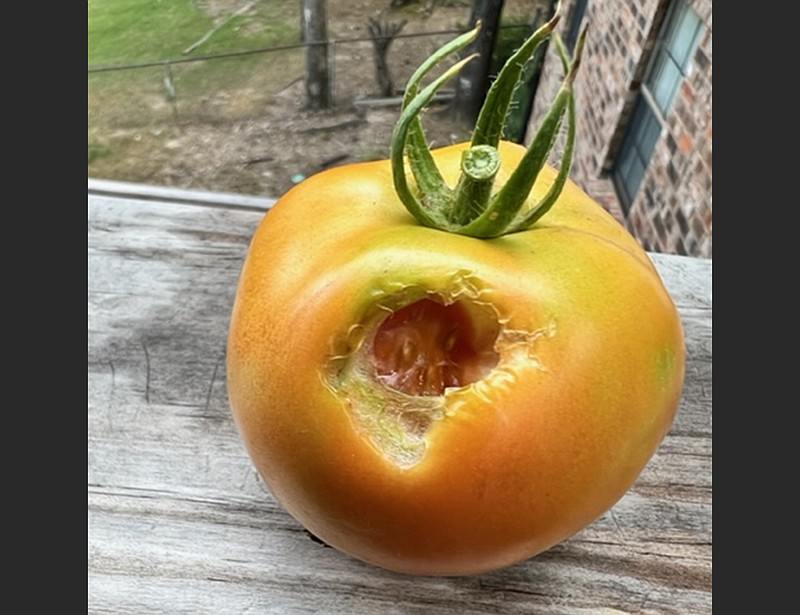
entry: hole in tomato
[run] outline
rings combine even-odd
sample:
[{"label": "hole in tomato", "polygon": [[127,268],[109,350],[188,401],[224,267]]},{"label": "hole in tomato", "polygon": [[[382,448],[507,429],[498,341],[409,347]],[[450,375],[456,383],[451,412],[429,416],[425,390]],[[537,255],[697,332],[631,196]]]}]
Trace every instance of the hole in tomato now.
[{"label": "hole in tomato", "polygon": [[422,396],[441,396],[447,388],[466,386],[483,378],[498,364],[499,356],[494,347],[500,328],[496,317],[486,308],[458,301],[447,305],[427,298],[400,308],[385,319],[377,329],[372,345],[373,359],[378,378],[391,388],[409,395]]}]

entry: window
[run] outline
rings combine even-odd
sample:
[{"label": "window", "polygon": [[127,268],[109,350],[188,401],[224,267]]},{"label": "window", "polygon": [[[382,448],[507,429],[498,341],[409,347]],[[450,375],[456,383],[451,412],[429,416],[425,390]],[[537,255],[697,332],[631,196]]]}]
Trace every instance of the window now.
[{"label": "window", "polygon": [[623,208],[627,212],[639,188],[659,137],[664,119],[671,107],[698,43],[703,26],[696,13],[689,8],[684,0],[676,0],[671,6],[653,51],[653,55],[632,114],[613,174],[614,180]]}]

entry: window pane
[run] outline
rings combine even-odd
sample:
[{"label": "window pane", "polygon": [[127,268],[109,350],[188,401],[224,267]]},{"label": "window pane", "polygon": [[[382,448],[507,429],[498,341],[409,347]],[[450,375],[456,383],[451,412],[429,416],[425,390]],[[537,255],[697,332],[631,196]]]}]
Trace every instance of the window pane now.
[{"label": "window pane", "polygon": [[628,199],[631,203],[642,181],[644,175],[645,167],[639,159],[638,157],[634,157],[631,162],[630,168],[626,176],[623,180],[625,188],[628,194]]},{"label": "window pane", "polygon": [[632,117],[629,130],[629,135],[626,139],[634,144],[638,142],[641,133],[643,129],[646,116],[645,113],[645,102],[640,98],[637,104]]},{"label": "window pane", "polygon": [[671,11],[668,15],[666,21],[664,22],[663,29],[661,36],[661,42],[667,49],[671,49],[675,48],[675,40],[680,29],[680,24],[684,16],[687,11],[687,7],[684,0],[675,0],[672,4]]},{"label": "window pane", "polygon": [[683,6],[683,9],[674,21],[674,28],[671,34],[671,39],[668,45],[669,52],[683,72],[687,68],[690,58],[691,53],[693,52],[700,24],[699,18],[694,11],[690,10]]},{"label": "window pane", "polygon": [[634,158],[638,155],[634,148],[628,148],[621,156],[617,168],[617,174],[622,178],[626,178],[630,173]]},{"label": "window pane", "polygon": [[669,57],[663,56],[660,60],[652,79],[649,84],[653,96],[661,112],[665,115],[671,106],[680,81],[682,76],[677,66],[673,63]]},{"label": "window pane", "polygon": [[644,99],[640,97],[629,126],[629,131],[624,141],[614,173],[615,181],[621,193],[620,196],[625,208],[629,207],[642,181],[661,130],[660,124],[654,113]]},{"label": "window pane", "polygon": [[678,0],[674,5],[666,23],[663,39],[657,42],[651,67],[645,81],[653,95],[659,109],[664,116],[669,110],[699,38],[701,23],[696,13],[688,8],[683,0]]},{"label": "window pane", "polygon": [[646,118],[640,139],[639,147],[640,155],[644,160],[649,161],[652,155],[661,132],[661,126],[652,113],[648,113]]}]

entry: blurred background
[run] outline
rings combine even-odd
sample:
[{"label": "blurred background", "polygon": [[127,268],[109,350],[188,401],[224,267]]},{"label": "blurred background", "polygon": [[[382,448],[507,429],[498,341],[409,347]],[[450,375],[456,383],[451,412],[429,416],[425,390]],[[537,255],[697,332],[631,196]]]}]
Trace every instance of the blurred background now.
[{"label": "blurred background", "polygon": [[[435,147],[469,139],[471,122],[495,73],[525,38],[552,15],[558,2],[549,0],[88,0],[88,176],[92,178],[277,198],[307,176],[333,166],[388,157],[391,132],[399,115],[402,90],[414,70],[427,56],[480,19],[485,26],[473,49],[482,56],[446,87],[422,118],[430,141]],[[582,27],[589,26],[583,66],[576,82],[577,142],[571,176],[650,251],[706,257],[712,256],[712,0],[562,0],[558,31],[572,50]],[[527,68],[506,124],[506,138],[527,144],[564,75],[552,46],[544,45]]]}]

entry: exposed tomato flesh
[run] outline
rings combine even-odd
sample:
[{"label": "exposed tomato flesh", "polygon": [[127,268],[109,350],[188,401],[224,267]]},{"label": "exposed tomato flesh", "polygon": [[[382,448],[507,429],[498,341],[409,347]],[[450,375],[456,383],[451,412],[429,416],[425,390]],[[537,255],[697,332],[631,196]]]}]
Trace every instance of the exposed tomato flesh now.
[{"label": "exposed tomato flesh", "polygon": [[482,378],[497,364],[498,356],[492,347],[494,340],[477,339],[475,327],[470,312],[459,302],[446,305],[430,299],[422,299],[397,310],[382,322],[375,335],[372,349],[374,362],[378,377],[394,389],[410,395],[434,396],[443,394],[446,388],[466,386]]}]

